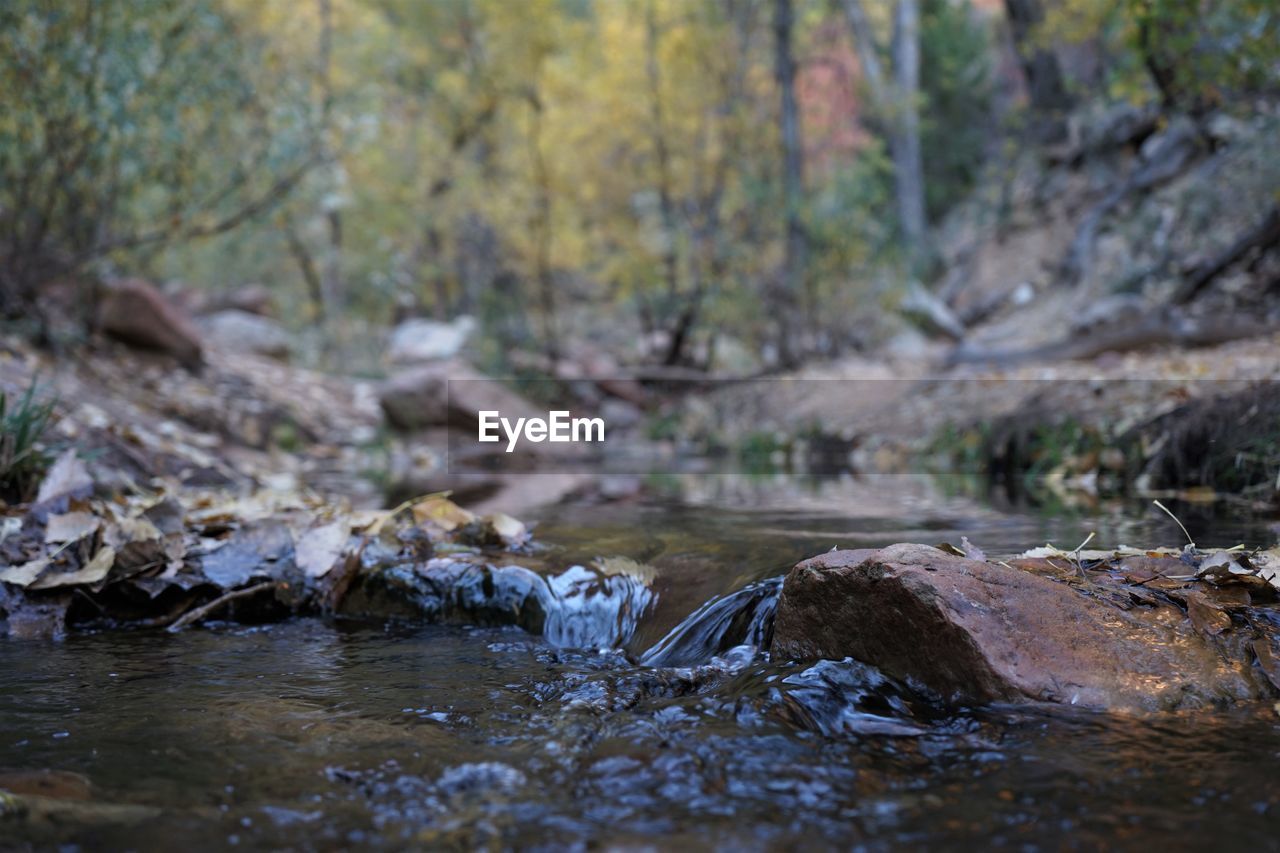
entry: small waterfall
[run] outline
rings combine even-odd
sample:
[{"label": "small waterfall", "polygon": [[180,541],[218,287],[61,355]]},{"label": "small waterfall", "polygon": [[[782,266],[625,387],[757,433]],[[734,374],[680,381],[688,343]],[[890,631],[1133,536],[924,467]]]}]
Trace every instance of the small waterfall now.
[{"label": "small waterfall", "polygon": [[586,648],[614,648],[629,641],[640,618],[655,597],[644,580],[626,572],[611,574],[576,565],[557,575],[544,576],[521,566],[496,566],[453,558],[433,558],[422,564],[392,566],[377,574],[377,580],[414,603],[417,613],[432,620],[487,625],[517,625],[559,647]]},{"label": "small waterfall", "polygon": [[799,726],[830,736],[844,734],[912,737],[924,734],[928,730],[920,725],[921,720],[928,718],[927,708],[911,692],[876,669],[848,658],[842,661],[823,660],[783,678],[775,687],[774,696],[781,704],[774,706],[780,716]]},{"label": "small waterfall", "polygon": [[783,578],[777,577],[753,583],[731,594],[711,599],[673,629],[640,657],[640,664],[651,666],[685,666],[705,663],[715,656],[741,645],[749,645],[759,649],[767,648],[772,639],[774,616]]},{"label": "small waterfall", "polygon": [[544,606],[546,616],[542,634],[548,642],[558,647],[581,648],[615,648],[627,642],[633,633],[640,617],[654,599],[652,591],[638,578],[628,574],[607,575],[582,566],[573,566],[562,574],[544,579],[551,598]]}]

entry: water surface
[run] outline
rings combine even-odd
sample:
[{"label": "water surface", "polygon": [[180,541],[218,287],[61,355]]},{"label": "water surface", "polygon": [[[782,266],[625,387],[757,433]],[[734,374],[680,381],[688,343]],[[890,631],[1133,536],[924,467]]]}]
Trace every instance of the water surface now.
[{"label": "water surface", "polygon": [[[652,569],[655,600],[619,650],[557,648],[516,628],[310,620],[258,627],[222,625],[172,636],[146,632],[100,632],[53,643],[0,643],[0,768],[70,770],[92,781],[92,808],[0,819],[0,846],[75,844],[87,849],[255,848],[337,849],[352,846],[547,847],[648,844],[721,848],[868,847],[1252,846],[1275,850],[1280,819],[1280,717],[1268,707],[1138,720],[1057,708],[944,709],[851,660],[804,666],[771,661],[747,645],[714,649],[713,610],[762,606],[772,581],[798,559],[830,548],[970,538],[994,554],[1052,540],[1073,546],[1089,532],[1138,542],[1171,536],[1172,521],[1141,512],[1050,519],[881,484],[717,484],[677,501],[555,507],[540,513],[538,530],[553,568],[620,555]],[[1192,524],[1195,537],[1265,537],[1265,525]],[[683,622],[683,655],[644,654]]]}]

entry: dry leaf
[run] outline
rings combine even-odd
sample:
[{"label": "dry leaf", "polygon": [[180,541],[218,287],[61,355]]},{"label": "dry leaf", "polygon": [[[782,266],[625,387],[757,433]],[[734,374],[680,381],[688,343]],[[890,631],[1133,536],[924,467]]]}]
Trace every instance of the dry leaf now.
[{"label": "dry leaf", "polygon": [[302,535],[296,546],[295,561],[300,570],[308,577],[317,578],[327,574],[333,567],[345,549],[349,537],[350,523],[347,519],[341,519],[326,525],[315,528]]},{"label": "dry leaf", "polygon": [[29,586],[50,563],[49,558],[41,558],[16,566],[7,566],[0,569],[0,581],[24,587]]},{"label": "dry leaf", "polygon": [[77,456],[74,449],[67,449],[52,465],[38,491],[35,503],[40,504],[66,496],[82,496],[92,492],[93,482],[84,464]]},{"label": "dry leaf", "polygon": [[89,563],[75,572],[46,575],[30,585],[29,589],[45,589],[66,586],[96,583],[106,577],[115,562],[115,550],[109,546],[103,546]]},{"label": "dry leaf", "polygon": [[525,524],[511,516],[498,512],[485,517],[485,522],[489,524],[495,533],[506,546],[510,547],[521,544],[528,540],[530,534]]},{"label": "dry leaf", "polygon": [[[1258,638],[1253,641],[1252,647],[1260,667],[1268,679],[1280,691],[1280,663],[1272,651],[1270,641],[1264,638]],[[1277,703],[1277,713],[1280,713],[1280,703]]]},{"label": "dry leaf", "polygon": [[631,558],[623,556],[597,558],[593,563],[594,568],[602,574],[608,576],[620,575],[632,577],[647,585],[652,584],[658,573],[652,566],[638,562]]},{"label": "dry leaf", "polygon": [[99,528],[101,523],[98,518],[88,512],[71,512],[63,514],[50,516],[47,523],[44,539],[44,543],[55,543],[74,542],[84,538],[96,532]]},{"label": "dry leaf", "polygon": [[419,524],[430,524],[446,531],[451,531],[474,520],[475,515],[460,507],[443,495],[431,495],[414,504],[412,510],[415,520]]},{"label": "dry leaf", "polygon": [[1188,616],[1192,624],[1199,633],[1206,636],[1215,636],[1222,633],[1231,627],[1231,617],[1218,606],[1210,602],[1201,592],[1192,590],[1185,595]]}]

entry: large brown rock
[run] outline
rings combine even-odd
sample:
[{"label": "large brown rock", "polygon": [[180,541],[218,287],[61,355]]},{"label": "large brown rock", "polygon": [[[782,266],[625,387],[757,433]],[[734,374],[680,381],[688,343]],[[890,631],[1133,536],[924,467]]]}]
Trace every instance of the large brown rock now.
[{"label": "large brown rock", "polygon": [[97,320],[98,328],[106,334],[133,346],[167,353],[189,368],[198,368],[203,362],[203,348],[199,332],[188,317],[151,284],[141,279],[125,279],[111,283],[104,288],[99,302]]},{"label": "large brown rock", "polygon": [[528,401],[498,381],[487,377],[464,362],[457,359],[404,369],[387,380],[379,390],[379,402],[389,424],[400,430],[417,430],[429,427],[450,427],[463,431],[474,440],[477,432],[480,411],[498,411],[509,418],[545,416],[545,412],[538,413]]},{"label": "large brown rock", "polygon": [[961,703],[1029,699],[1127,711],[1171,709],[1258,698],[1269,694],[1244,655],[1225,654],[1225,646],[1208,644],[1175,606],[1139,607],[1125,611],[1052,580],[1014,568],[957,557],[923,545],[896,545],[880,550],[834,551],[797,564],[786,578],[778,606],[772,650],[775,655],[795,659],[851,657]]}]

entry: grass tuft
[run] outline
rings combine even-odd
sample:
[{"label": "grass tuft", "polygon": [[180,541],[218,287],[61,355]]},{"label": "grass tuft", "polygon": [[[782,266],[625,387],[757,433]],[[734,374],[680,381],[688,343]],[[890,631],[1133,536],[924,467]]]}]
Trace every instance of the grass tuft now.
[{"label": "grass tuft", "polygon": [[0,391],[0,491],[8,498],[20,500],[27,497],[47,468],[49,460],[39,443],[52,417],[55,402],[38,402],[36,396],[38,382],[34,381],[15,403],[5,392]]}]

